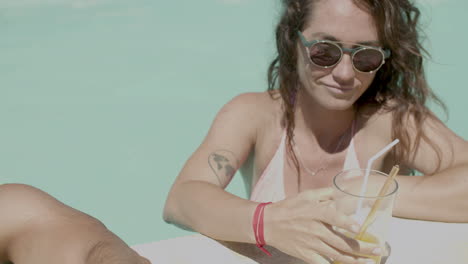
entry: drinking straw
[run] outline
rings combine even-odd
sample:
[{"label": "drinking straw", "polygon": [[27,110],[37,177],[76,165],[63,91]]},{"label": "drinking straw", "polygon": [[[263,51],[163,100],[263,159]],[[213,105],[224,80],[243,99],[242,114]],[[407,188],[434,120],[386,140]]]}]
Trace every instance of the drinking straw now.
[{"label": "drinking straw", "polygon": [[372,157],[368,160],[366,171],[363,183],[361,189],[360,196],[361,198],[359,199],[358,204],[357,212],[361,212],[360,211],[362,207],[363,197],[366,189],[370,171],[373,162],[389,150],[400,141],[397,138],[395,140],[386,146]]},{"label": "drinking straw", "polygon": [[359,232],[356,236],[355,238],[359,240],[362,239],[363,235],[365,234],[367,229],[369,225],[373,220],[378,208],[379,208],[381,202],[383,197],[386,193],[390,185],[393,181],[399,170],[399,165],[394,165],[390,173],[380,191],[377,199],[374,203],[370,211],[361,227]]}]

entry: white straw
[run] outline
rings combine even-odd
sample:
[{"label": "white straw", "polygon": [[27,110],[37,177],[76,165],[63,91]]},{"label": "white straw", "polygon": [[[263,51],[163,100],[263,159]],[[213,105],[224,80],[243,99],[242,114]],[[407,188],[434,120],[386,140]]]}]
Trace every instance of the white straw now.
[{"label": "white straw", "polygon": [[380,157],[398,143],[399,143],[399,139],[395,139],[394,141],[389,144],[381,150],[368,160],[367,165],[366,171],[363,183],[361,189],[360,196],[358,204],[357,213],[358,215],[361,210],[363,199],[364,194],[367,186],[369,176],[372,165],[373,162]]}]

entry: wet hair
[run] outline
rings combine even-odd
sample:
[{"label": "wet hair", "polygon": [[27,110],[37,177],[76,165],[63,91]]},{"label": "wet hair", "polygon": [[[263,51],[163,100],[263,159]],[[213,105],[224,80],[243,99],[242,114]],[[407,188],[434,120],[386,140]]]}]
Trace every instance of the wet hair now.
[{"label": "wet hair", "polygon": [[[446,111],[446,107],[428,86],[424,73],[423,58],[429,55],[421,44],[421,31],[418,23],[420,12],[409,0],[354,0],[355,4],[367,10],[374,19],[377,29],[379,40],[383,46],[391,51],[391,56],[379,70],[370,86],[355,103],[356,110],[366,105],[373,105],[384,110],[393,112],[392,129],[392,137],[397,138],[401,141],[392,151],[392,156],[397,163],[403,158],[413,158],[421,140],[428,142],[438,156],[439,163],[436,170],[440,167],[441,151],[421,128],[424,121],[428,118],[434,116],[426,105],[427,100],[433,100]],[[298,161],[293,149],[293,132],[295,125],[294,114],[297,89],[301,88],[297,68],[297,60],[298,56],[297,47],[298,38],[297,31],[303,31],[306,24],[311,18],[315,0],[282,0],[284,8],[275,31],[277,51],[277,55],[268,68],[268,90],[272,96],[278,90],[284,104],[284,109],[282,121],[287,133],[287,147],[298,173],[300,173]],[[418,130],[413,142],[404,126],[409,116]]]}]

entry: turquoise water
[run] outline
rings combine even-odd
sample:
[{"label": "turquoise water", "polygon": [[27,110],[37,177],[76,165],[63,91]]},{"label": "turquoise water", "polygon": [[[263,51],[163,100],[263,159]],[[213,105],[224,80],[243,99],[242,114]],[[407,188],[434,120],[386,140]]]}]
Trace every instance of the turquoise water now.
[{"label": "turquoise water", "polygon": [[[67,204],[97,217],[129,244],[137,244],[179,236],[187,233],[164,223],[161,217],[163,204],[169,188],[185,161],[202,140],[216,112],[228,100],[240,92],[263,91],[266,87],[266,69],[273,56],[273,28],[278,10],[276,0],[134,1],[104,0],[0,0],[0,7],[0,138],[0,173],[3,182],[22,182],[41,188]],[[468,138],[468,126],[464,115],[468,88],[465,82],[468,40],[465,26],[468,20],[464,12],[468,7],[468,2],[449,0],[420,0],[428,37],[427,47],[434,54],[427,71],[430,84],[449,106],[450,114],[446,124],[464,138]],[[244,197],[242,183],[238,177],[228,189]]]}]

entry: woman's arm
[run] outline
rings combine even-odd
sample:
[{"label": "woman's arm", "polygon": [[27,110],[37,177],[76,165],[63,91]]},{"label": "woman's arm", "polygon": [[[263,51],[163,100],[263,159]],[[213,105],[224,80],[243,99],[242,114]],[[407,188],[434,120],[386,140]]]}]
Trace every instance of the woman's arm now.
[{"label": "woman's arm", "polygon": [[[394,215],[401,217],[428,220],[450,222],[468,222],[468,142],[454,133],[435,117],[429,117],[422,128],[439,149],[440,157],[440,162],[437,154],[427,141],[422,140],[419,146],[415,151],[413,157],[406,161],[409,166],[423,173],[423,177],[415,177],[399,176],[397,180],[400,184],[400,188],[395,205]],[[414,139],[415,127],[410,121],[407,126],[410,130],[410,134]]]},{"label": "woman's arm", "polygon": [[[15,263],[50,264],[68,263],[73,264],[94,264],[119,263],[146,264],[150,262],[141,257],[110,231],[99,221],[58,201],[46,193],[30,186],[17,184],[0,185],[0,209],[2,213],[0,220],[0,262],[9,261]],[[105,254],[106,259],[100,258]]]},{"label": "woman's arm", "polygon": [[[237,169],[243,164],[256,141],[257,129],[262,123],[259,112],[268,113],[270,108],[262,105],[262,100],[251,94],[245,94],[229,102],[218,114],[205,140],[188,161],[177,178],[168,196],[164,211],[164,219],[168,222],[196,231],[218,240],[255,244],[255,238],[252,229],[252,219],[257,203],[243,199],[228,193],[224,190]],[[265,239],[268,244],[291,256],[301,259],[309,263],[328,263],[325,258],[331,258],[345,264],[365,263],[365,259],[357,258],[351,254],[356,251],[369,255],[380,255],[375,245],[346,238],[331,229],[330,225],[340,227],[350,231],[358,229],[354,220],[338,212],[331,202],[332,189],[327,189],[308,191],[267,206],[264,211],[265,221]]]},{"label": "woman's arm", "polygon": [[432,175],[428,175],[421,177],[416,177],[400,176],[397,178],[400,188],[395,204],[394,215],[399,217],[433,221],[450,222],[468,222],[468,164],[458,165]]},{"label": "woman's arm", "polygon": [[255,239],[251,230],[251,216],[255,209],[256,203],[240,198],[229,193],[224,190],[238,169],[246,159],[254,144],[256,136],[256,126],[259,121],[255,117],[259,115],[255,111],[256,96],[251,94],[243,94],[233,99],[222,108],[217,115],[205,139],[200,146],[188,160],[173,185],[167,198],[164,210],[164,218],[166,222],[172,223],[181,227],[194,230],[210,237],[221,240],[255,243]]}]

